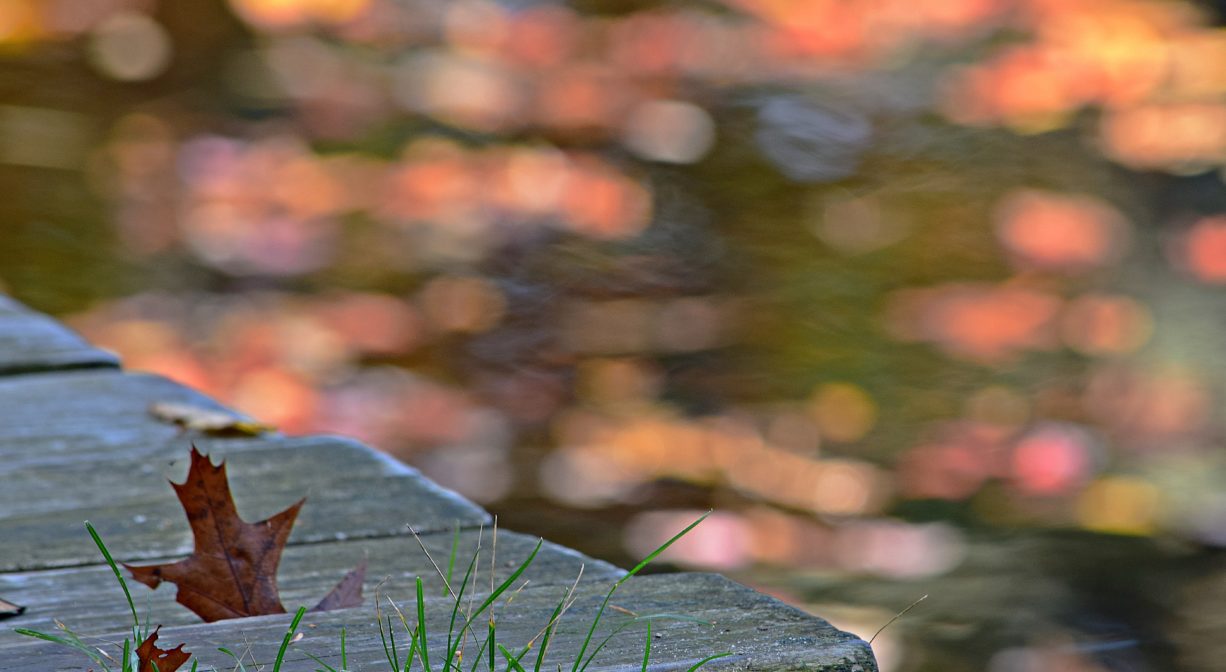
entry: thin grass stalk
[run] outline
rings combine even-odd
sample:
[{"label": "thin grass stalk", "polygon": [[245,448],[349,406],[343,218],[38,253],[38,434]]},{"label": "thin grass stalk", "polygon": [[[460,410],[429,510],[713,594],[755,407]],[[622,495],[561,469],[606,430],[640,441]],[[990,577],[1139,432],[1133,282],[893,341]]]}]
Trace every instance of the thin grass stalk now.
[{"label": "thin grass stalk", "polygon": [[473,658],[473,662],[469,669],[469,672],[475,672],[480,664],[487,649],[489,644],[488,636],[482,643],[476,654]]},{"label": "thin grass stalk", "polygon": [[436,574],[440,577],[448,594],[455,596],[454,592],[451,588],[450,582],[447,575],[442,570],[429,551],[417,531],[410,525],[405,526],[410,531],[435,570]]},{"label": "thin grass stalk", "polygon": [[[712,511],[708,511],[652,552],[632,569],[616,581],[606,595],[593,621],[585,638],[572,668],[572,672],[577,672],[581,669],[580,664],[598,625],[610,600],[617,588],[639,572],[664,551],[674,543],[688,533],[710,515]],[[583,669],[588,665],[584,664]]]},{"label": "thin grass stalk", "polygon": [[497,645],[495,624],[492,618],[488,624],[487,646],[488,652],[488,660],[489,672],[495,672],[495,646]]},{"label": "thin grass stalk", "polygon": [[[463,632],[455,633],[455,626],[463,599],[477,566],[478,555],[474,554],[467,568],[461,585],[459,594],[454,597],[455,601],[452,610],[448,628],[447,653],[448,660],[452,659],[463,644],[464,639]],[[464,621],[469,620],[466,615]]]},{"label": "thin grass stalk", "polygon": [[132,597],[124,579],[108,549],[95,529],[89,521],[85,521],[84,524],[90,536],[103,555],[120,585],[124,593],[133,618],[133,630],[134,634],[139,640],[139,620]]},{"label": "thin grass stalk", "polygon": [[448,560],[447,574],[444,580],[444,584],[445,588],[444,595],[452,592],[450,588],[458,552],[460,533],[460,524],[457,522],[454,528],[452,543]]},{"label": "thin grass stalk", "polygon": [[708,656],[686,670],[688,672],[695,672],[708,663],[714,660],[725,657],[731,656],[733,652],[724,652],[715,654]]},{"label": "thin grass stalk", "polygon": [[498,647],[500,651],[506,659],[510,668],[514,672],[526,672],[519,660],[519,659],[513,656],[504,646],[500,645]]},{"label": "thin grass stalk", "polygon": [[645,644],[641,672],[647,672],[650,657],[652,638],[652,627],[650,619],[647,623]]},{"label": "thin grass stalk", "polygon": [[[322,666],[323,670],[317,669],[316,672],[342,672],[331,666],[318,657],[308,652],[304,652],[305,655],[310,658],[318,664]],[[342,662],[342,670],[346,669]]]},{"label": "thin grass stalk", "polygon": [[[418,657],[422,662],[425,672],[432,672],[429,660],[427,633],[425,612],[424,585],[420,575],[416,579],[416,583],[417,633],[420,644],[418,651]],[[450,663],[450,659],[444,662]]]},{"label": "thin grass stalk", "polygon": [[282,641],[273,666],[273,672],[279,672],[290,642],[295,634],[300,623],[307,610],[306,607],[299,607]]},{"label": "thin grass stalk", "polygon": [[103,668],[104,672],[110,672],[110,668],[106,664],[105,659],[91,647],[86,645],[74,636],[71,638],[62,637],[24,628],[15,628],[14,631],[18,634],[35,638],[80,650],[92,660]]}]

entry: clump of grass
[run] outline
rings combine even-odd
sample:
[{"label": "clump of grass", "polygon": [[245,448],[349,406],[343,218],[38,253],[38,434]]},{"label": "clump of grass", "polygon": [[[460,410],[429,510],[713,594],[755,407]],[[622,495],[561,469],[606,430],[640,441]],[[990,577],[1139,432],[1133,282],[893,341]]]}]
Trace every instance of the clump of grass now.
[{"label": "clump of grass", "polygon": [[[413,608],[408,616],[393,600],[386,600],[392,611],[383,612],[377,590],[375,600],[375,616],[384,653],[390,672],[413,672],[418,662],[422,672],[474,672],[483,671],[527,672],[525,660],[530,651],[540,648],[532,665],[532,672],[541,672],[560,623],[576,599],[575,593],[583,574],[583,568],[553,609],[548,621],[528,643],[514,651],[498,640],[496,606],[506,595],[505,607],[524,586],[511,590],[534,561],[543,544],[542,539],[506,579],[494,586],[494,552],[490,553],[490,591],[479,601],[473,587],[482,551],[480,537],[457,588],[453,582],[458,557],[459,529],[453,536],[446,572],[434,560],[414,530],[410,528],[443,582],[443,595],[451,599],[445,646],[433,661],[428,640],[424,580],[416,576]],[[587,629],[584,639],[569,664],[570,672],[585,672],[610,640],[633,625],[645,624],[646,633],[641,662],[644,672],[650,663],[653,622],[664,620],[699,620],[674,614],[637,615],[612,607],[631,616],[598,639],[596,634],[617,589],[710,515],[708,511],[668,540],[611,585]],[[87,521],[85,526],[121,586],[132,615],[131,633],[123,640],[121,656],[118,661],[101,648],[89,645],[59,621],[60,635],[17,627],[14,632],[80,650],[105,672],[115,672],[109,665],[117,665],[118,672],[139,672],[139,661],[134,649],[148,636],[148,626],[141,623],[129,589],[111,554],[93,526]],[[279,672],[307,608],[301,606],[288,626],[271,670]],[[315,672],[349,672],[346,644],[347,629],[339,630],[340,668],[335,668],[311,653],[304,654],[321,666]],[[249,652],[240,655],[225,647],[218,650],[234,660],[233,672],[249,672],[244,660]],[[687,670],[694,672],[713,660],[732,654],[724,651],[705,657]],[[408,647],[401,658],[403,643],[398,645],[395,624],[402,628]],[[467,668],[463,667],[465,647],[478,647]],[[198,672],[198,662],[194,658],[189,672]],[[252,659],[251,665],[256,671],[264,669]],[[495,524],[493,546],[496,551],[497,528]],[[485,627],[477,630],[483,616]],[[560,672],[564,667],[560,662],[555,668]]]},{"label": "clump of grass", "polygon": [[[377,593],[375,616],[384,653],[390,672],[476,672],[480,670],[514,672],[527,672],[525,658],[540,645],[532,665],[532,672],[541,672],[560,623],[573,602],[583,569],[558,602],[543,628],[525,645],[514,651],[498,640],[496,605],[506,595],[508,603],[516,593],[512,588],[534,561],[544,541],[539,541],[526,558],[500,583],[493,585],[493,552],[491,556],[491,590],[479,603],[470,591],[482,551],[480,539],[457,588],[452,580],[457,558],[459,537],[455,534],[445,573],[418,537],[418,541],[443,583],[443,595],[450,597],[451,612],[441,657],[432,658],[428,638],[424,584],[422,577],[416,577],[413,609],[408,614],[389,598],[390,612],[384,612]],[[585,672],[613,638],[633,625],[646,624],[646,635],[641,662],[644,671],[650,663],[653,621],[666,620],[700,620],[669,614],[635,615],[619,624],[603,637],[597,638],[597,632],[616,591],[674,543],[688,533],[708,516],[708,511],[649,554],[641,562],[611,585],[590,624],[578,650],[567,664],[571,672]],[[349,672],[344,644],[346,632],[341,629],[341,668],[333,667],[318,657],[308,654],[320,667],[315,672]],[[723,652],[708,656],[688,669],[693,672],[714,660],[732,654]],[[476,647],[476,654],[470,657],[471,663],[464,668],[465,647]],[[403,630],[401,643],[397,643],[396,624]],[[481,635],[477,635],[477,626],[483,619],[485,626]]]}]

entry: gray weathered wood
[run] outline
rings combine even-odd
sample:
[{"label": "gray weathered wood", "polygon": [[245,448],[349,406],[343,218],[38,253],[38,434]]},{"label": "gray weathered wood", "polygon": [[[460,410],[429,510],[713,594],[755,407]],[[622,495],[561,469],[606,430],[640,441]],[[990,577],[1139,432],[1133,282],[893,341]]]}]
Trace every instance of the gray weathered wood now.
[{"label": "gray weathered wood", "polygon": [[119,362],[116,356],[89,345],[77,335],[49,317],[32,311],[7,296],[0,295],[0,376],[28,372],[82,368],[117,367]]},{"label": "gray weathered wood", "polygon": [[[223,449],[214,441],[201,442],[203,448],[226,455],[234,499],[243,518],[255,522],[276,513],[306,495],[308,499],[291,534],[290,544],[342,539],[408,534],[407,524],[421,533],[480,525],[490,520],[482,509],[435,485],[410,468],[380,456],[354,442],[331,437],[273,438],[238,442]],[[185,554],[191,551],[190,529],[166,476],[182,474],[188,446],[181,440],[174,449],[178,456],[174,462],[148,463],[89,461],[82,465],[31,468],[21,475],[27,484],[13,486],[24,501],[11,500],[0,511],[0,571],[70,566],[97,562],[97,551],[83,531],[83,521],[90,520],[119,558],[127,560]]]},{"label": "gray weathered wood", "polygon": [[[632,618],[628,612],[642,616],[663,614],[680,615],[693,620],[661,619],[653,621],[652,670],[685,670],[708,655],[727,651],[734,655],[712,662],[707,669],[871,672],[877,668],[867,643],[822,621],[722,577],[707,573],[638,577],[623,585],[611,600],[595,642]],[[303,638],[291,646],[283,670],[313,670],[318,666],[304,654],[310,652],[331,665],[340,668],[339,629],[346,627],[349,669],[362,670],[388,669],[371,609],[363,608],[311,614],[304,621]],[[159,642],[169,645],[184,642],[187,650],[197,653],[202,664],[230,670],[234,661],[217,652],[218,646],[248,652],[247,665],[272,663],[290,617],[283,615],[162,629]],[[543,630],[554,607],[567,591],[564,585],[525,589],[496,605],[498,642],[516,651]],[[589,583],[576,591],[576,601],[566,614],[546,656],[547,663],[567,665],[574,659],[607,589]],[[81,654],[53,644],[36,642],[0,648],[8,672],[43,672],[47,670],[87,670],[91,665]],[[639,670],[643,658],[644,629],[640,622],[613,637],[588,670]],[[441,597],[426,597],[426,614],[432,662],[440,660],[453,603]],[[113,653],[124,635],[116,633],[96,640],[108,643]],[[477,632],[483,637],[487,621],[481,616],[475,622]],[[402,610],[415,608],[411,599],[397,600]],[[476,653],[477,645],[467,646],[467,661]],[[524,659],[530,669],[536,649]]]},{"label": "gray weathered wood", "polygon": [[40,466],[66,466],[78,463],[108,461],[138,464],[148,459],[176,459],[192,434],[183,432],[177,425],[154,418],[147,409],[155,402],[181,402],[219,410],[225,409],[206,396],[160,376],[91,370],[0,378],[0,443],[6,459],[0,461],[0,477]]},{"label": "gray weathered wood", "polygon": [[[429,557],[446,573],[454,535],[438,532],[420,537],[431,555],[427,556],[413,537],[389,537],[286,547],[277,580],[286,609],[314,605],[343,575],[365,558],[369,564],[363,593],[371,604],[376,590],[399,601],[412,594],[414,577],[422,576],[429,595],[440,595],[444,585]],[[6,620],[0,632],[0,648],[28,641],[11,631],[15,626],[53,633],[57,619],[82,636],[102,634],[118,630],[132,618],[127,602],[109,567],[94,566],[0,574],[0,594],[28,607],[24,615]],[[459,534],[452,580],[456,590],[472,557],[478,557],[476,588],[489,590],[491,563],[495,582],[501,582],[528,557],[538,540],[512,532],[499,531],[496,546],[489,531],[466,531]],[[605,587],[625,572],[610,565],[546,541],[521,579],[533,586],[568,584],[578,578],[581,565],[584,583],[597,582]],[[129,579],[128,584],[142,620],[168,625],[199,624],[200,618],[176,602],[173,584],[152,590]]]},{"label": "gray weathered wood", "polygon": [[480,508],[423,478],[417,471],[352,440],[325,436],[289,438],[277,434],[248,438],[213,438],[188,432],[148,414],[151,402],[177,401],[218,408],[214,402],[171,381],[155,376],[89,371],[0,379],[0,476],[7,484],[0,492],[0,571],[69,566],[96,562],[96,550],[82,533],[81,522],[90,519],[122,558],[161,557],[189,552],[191,542],[188,527],[167,479],[183,480],[189,448],[193,441],[205,452],[228,460],[235,500],[243,517],[256,521],[279,511],[303,496],[309,497],[291,537],[290,544],[353,537],[372,537],[407,533],[406,524],[425,532],[484,524],[490,518]]}]

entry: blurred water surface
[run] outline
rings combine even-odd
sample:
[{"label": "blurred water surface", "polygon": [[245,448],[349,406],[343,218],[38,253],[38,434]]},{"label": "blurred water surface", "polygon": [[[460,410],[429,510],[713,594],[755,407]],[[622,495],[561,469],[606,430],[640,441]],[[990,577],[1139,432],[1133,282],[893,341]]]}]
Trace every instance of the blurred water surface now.
[{"label": "blurred water surface", "polygon": [[506,525],[629,564],[709,508],[715,514],[665,557],[672,566],[721,570],[867,636],[922,594],[929,596],[874,642],[884,670],[1208,670],[1220,668],[1226,532],[1223,323],[1226,319],[1226,33],[1219,4],[1184,0],[570,0],[104,0],[9,0],[0,4],[0,279],[3,289],[122,354],[128,367],[170,375],[289,433],[337,432],[362,438],[492,509]]}]

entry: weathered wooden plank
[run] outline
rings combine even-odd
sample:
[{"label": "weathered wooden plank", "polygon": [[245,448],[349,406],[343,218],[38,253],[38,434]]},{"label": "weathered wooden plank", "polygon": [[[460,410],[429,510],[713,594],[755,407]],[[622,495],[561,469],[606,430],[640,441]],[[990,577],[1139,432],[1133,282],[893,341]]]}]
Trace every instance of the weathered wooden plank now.
[{"label": "weathered wooden plank", "polygon": [[[309,504],[302,509],[290,537],[289,544],[408,534],[406,523],[426,532],[448,530],[458,523],[467,528],[485,522],[488,514],[456,497],[444,497],[422,477],[408,474],[374,478],[321,480],[308,487],[254,484],[246,488],[243,481],[235,482],[235,500],[241,511],[257,512],[250,518],[261,519],[290,505],[305,492],[310,494]],[[95,562],[98,553],[83,531],[82,520],[89,518],[112,549],[125,560],[187,554],[191,548],[190,532],[179,504],[168,501],[162,506],[152,507],[146,502],[116,502],[99,509],[64,511],[11,517],[0,521],[0,570],[5,571],[69,566]]]},{"label": "weathered wooden plank", "polygon": [[[109,506],[148,504],[152,508],[176,502],[169,481],[184,482],[192,444],[218,465],[224,460],[236,498],[261,489],[298,493],[309,498],[311,489],[325,486],[337,479],[356,479],[418,475],[414,469],[353,440],[330,436],[286,437],[279,435],[241,440],[179,438],[160,447],[158,453],[138,461],[114,460],[107,451],[99,451],[73,462],[27,466],[0,491],[0,530],[5,519],[25,515],[63,511],[90,511]],[[439,497],[456,499],[452,494],[439,490]],[[423,488],[436,490],[423,479]]]},{"label": "weathered wooden plank", "polygon": [[116,356],[89,345],[77,335],[56,321],[44,315],[30,310],[8,296],[0,295],[0,375],[82,368],[117,367],[119,362]]},{"label": "weathered wooden plank", "polygon": [[176,425],[153,418],[148,411],[150,404],[165,401],[187,403],[219,410],[224,408],[202,394],[159,376],[91,370],[5,378],[0,378],[0,469],[0,478],[38,466],[108,461],[125,461],[136,464],[148,459],[174,459],[179,456],[187,435]]},{"label": "weathered wooden plank", "polygon": [[[188,527],[167,479],[183,480],[191,438],[174,425],[151,417],[149,403],[172,400],[220,409],[207,398],[161,377],[90,371],[0,379],[0,478],[6,482],[0,493],[0,571],[93,564],[97,553],[81,531],[81,522],[90,518],[122,558],[159,557],[189,552],[191,542]],[[427,480],[415,470],[352,440],[325,436],[293,438],[272,434],[254,438],[228,439],[196,436],[194,440],[203,452],[227,458],[236,503],[247,520],[257,520],[277,512],[304,496],[309,498],[289,543],[407,533],[406,523],[426,532],[485,523],[489,516],[477,506]]]},{"label": "weathered wooden plank", "polygon": [[[822,621],[722,577],[708,574],[680,574],[638,577],[622,585],[611,602],[617,609],[607,610],[595,642],[632,618],[627,612],[640,615],[671,614],[694,620],[661,619],[653,621],[652,670],[684,670],[710,654],[729,652],[734,655],[712,662],[707,669],[873,672],[877,668],[867,643]],[[304,654],[309,652],[335,667],[340,668],[339,629],[346,627],[349,669],[366,670],[387,669],[385,655],[370,608],[311,614],[305,620],[304,637],[289,650],[284,670],[312,670],[318,666]],[[272,662],[290,617],[283,615],[162,629],[160,641],[169,644],[186,643],[186,649],[197,653],[203,664],[229,670],[234,662],[216,651],[221,646],[248,653],[247,669]],[[496,606],[498,641],[512,651],[524,646],[543,629],[552,610],[565,593],[564,585],[524,589]],[[576,590],[576,601],[564,617],[546,655],[547,669],[573,661],[607,589],[590,584]],[[49,643],[33,642],[0,649],[8,672],[87,670],[91,664],[80,654]],[[588,670],[630,670],[641,668],[645,634],[641,622],[614,636]],[[452,601],[428,597],[426,610],[431,659],[438,662],[445,642]],[[121,634],[98,638],[114,647]],[[465,649],[468,660],[477,653],[477,645],[471,644]],[[476,619],[478,633],[484,636],[485,618]],[[530,670],[536,648],[523,661]],[[403,609],[412,607],[412,600],[400,600]]]},{"label": "weathered wooden plank", "polygon": [[[380,538],[287,547],[283,555],[278,578],[283,603],[290,609],[313,605],[348,571],[364,558],[369,562],[364,592],[369,602],[377,591],[398,600],[412,595],[414,577],[422,576],[429,594],[440,595],[444,585],[430,558],[446,573],[454,536],[448,532],[420,536],[431,556],[427,557],[413,537]],[[105,634],[119,629],[132,618],[124,596],[108,565],[94,566],[0,574],[0,594],[28,607],[24,615],[6,620],[0,632],[0,648],[28,641],[11,631],[15,626],[53,633],[58,619],[81,635]],[[461,531],[456,544],[456,567],[452,580],[457,589],[469,560],[478,555],[477,588],[488,588],[492,569],[495,582],[501,582],[528,557],[538,540],[518,533],[499,531],[495,546],[490,531]],[[582,565],[584,581],[607,585],[624,573],[621,569],[546,541],[521,579],[534,586],[573,582],[578,576]],[[142,620],[169,625],[196,624],[201,619],[176,602],[173,584],[152,590],[129,579],[128,583]]]}]

